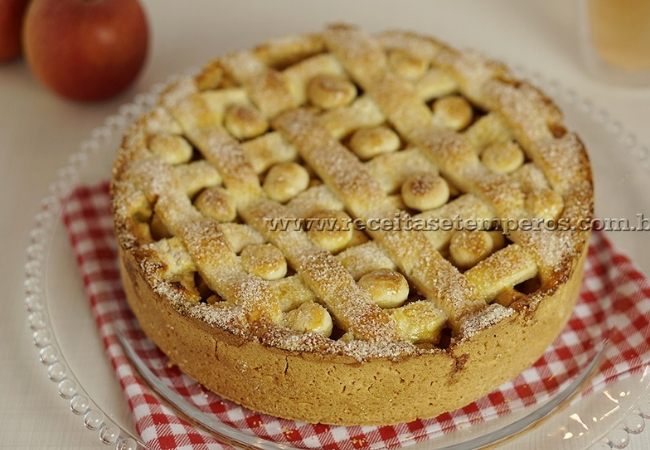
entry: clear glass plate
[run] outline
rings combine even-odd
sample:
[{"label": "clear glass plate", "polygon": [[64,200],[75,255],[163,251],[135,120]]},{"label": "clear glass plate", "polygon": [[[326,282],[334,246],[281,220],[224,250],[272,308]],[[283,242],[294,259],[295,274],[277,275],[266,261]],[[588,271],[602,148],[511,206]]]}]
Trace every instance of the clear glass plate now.
[{"label": "clear glass plate", "polygon": [[[75,186],[81,183],[92,183],[109,178],[112,158],[127,125],[153,104],[156,95],[165,85],[158,84],[147,94],[138,95],[132,103],[122,106],[116,114],[108,117],[103,125],[94,130],[90,139],[81,143],[80,151],[70,156],[69,165],[58,172],[58,177],[43,200],[27,251],[25,298],[35,345],[48,375],[73,413],[79,415],[85,427],[98,433],[100,441],[119,450],[134,450],[146,447],[137,435],[129,410],[99,337],[60,215],[63,201]],[[570,386],[543,403],[516,413],[442,435],[409,447],[413,449],[437,448],[470,449],[498,443],[500,448],[557,448],[576,449],[626,447],[630,433],[641,433],[650,414],[650,374],[647,369],[575,401],[571,401],[581,390],[594,365],[585,364],[583,370]],[[633,225],[643,218],[637,215],[644,213],[650,218],[650,161],[648,147],[638,143],[634,135],[590,101],[563,87],[557,82],[530,73],[529,78],[556,101],[564,111],[569,128],[577,131],[589,149],[596,180],[597,216],[601,218],[627,218]],[[262,444],[225,428],[210,416],[202,414],[190,405],[180,403],[150,376],[148,382],[164,397],[196,422],[232,440],[263,448],[288,448],[267,443]],[[607,234],[617,247],[628,253],[647,275],[650,271],[650,256],[644,253],[644,232],[620,232]],[[527,78],[525,71],[517,69],[519,77]],[[146,367],[140,367],[140,371],[146,379]],[[125,349],[129,350],[128,341],[124,341]],[[136,366],[138,355],[132,355]]]}]

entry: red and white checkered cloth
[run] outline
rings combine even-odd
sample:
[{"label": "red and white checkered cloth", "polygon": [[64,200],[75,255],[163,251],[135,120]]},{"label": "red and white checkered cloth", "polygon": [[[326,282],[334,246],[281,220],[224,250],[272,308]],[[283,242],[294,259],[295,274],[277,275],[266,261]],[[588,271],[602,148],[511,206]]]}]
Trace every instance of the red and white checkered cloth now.
[{"label": "red and white checkered cloth", "polygon": [[96,185],[79,187],[71,196],[64,210],[64,219],[101,337],[134,416],[137,430],[151,449],[213,449],[232,448],[185,420],[159,399],[139,377],[130,364],[116,336],[117,325],[125,332],[138,355],[158,378],[198,410],[211,414],[216,420],[259,438],[303,448],[346,449],[373,447],[397,448],[444,433],[450,433],[464,425],[478,423],[506,415],[547,398],[569,384],[597,353],[606,333],[611,343],[588,389],[594,390],[625,375],[642,369],[650,360],[650,285],[629,259],[615,251],[601,232],[594,232],[585,271],[585,276],[580,300],[566,329],[535,365],[487,396],[464,408],[435,418],[391,426],[371,427],[314,425],[279,419],[250,411],[208,392],[176,368],[167,366],[168,359],[140,331],[125,301],[118,270],[117,251],[109,205],[108,182]]}]

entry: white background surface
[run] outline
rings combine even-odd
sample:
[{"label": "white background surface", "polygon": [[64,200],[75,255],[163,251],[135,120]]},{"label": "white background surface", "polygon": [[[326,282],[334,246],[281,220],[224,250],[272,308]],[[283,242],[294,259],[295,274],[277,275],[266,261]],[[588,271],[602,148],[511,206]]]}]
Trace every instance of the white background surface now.
[{"label": "white background surface", "polygon": [[[372,31],[394,28],[406,28],[429,33],[458,47],[474,47],[510,64],[519,64],[554,79],[605,109],[643,142],[650,143],[650,90],[620,88],[591,80],[584,74],[579,61],[573,2],[562,0],[530,1],[512,0],[440,1],[275,1],[143,0],[151,25],[151,45],[148,63],[135,85],[116,99],[101,104],[76,104],[57,98],[38,84],[22,60],[0,66],[0,232],[2,242],[0,257],[0,285],[2,289],[0,326],[0,447],[15,449],[87,449],[106,448],[97,441],[97,433],[84,430],[82,418],[69,413],[67,403],[58,396],[55,384],[49,381],[33,344],[23,301],[23,267],[29,232],[41,198],[47,193],[48,184],[55,179],[57,169],[65,165],[69,154],[77,150],[79,143],[90,136],[90,131],[137,93],[147,90],[150,85],[188,67],[197,66],[226,51],[245,48],[283,34],[317,30],[327,23],[338,21],[357,23]],[[88,324],[89,313],[86,306],[69,311],[70,324]],[[633,438],[629,447],[636,450],[650,448],[650,429]],[[78,341],[72,352],[102,352],[98,349]],[[81,281],[72,274],[57,282],[77,288]],[[115,385],[107,381],[105,398],[121,395]],[[647,203],[644,213],[650,213]]]}]

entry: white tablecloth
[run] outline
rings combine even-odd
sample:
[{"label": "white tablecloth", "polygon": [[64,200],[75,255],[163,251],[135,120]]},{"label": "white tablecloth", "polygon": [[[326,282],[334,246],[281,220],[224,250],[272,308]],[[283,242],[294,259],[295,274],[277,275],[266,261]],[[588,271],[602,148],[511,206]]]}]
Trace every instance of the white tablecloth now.
[{"label": "white tablecloth", "polygon": [[[459,47],[474,47],[510,64],[518,64],[556,80],[605,109],[643,142],[650,143],[650,90],[620,88],[591,80],[584,73],[579,62],[573,4],[564,0],[528,1],[515,0],[435,1],[334,1],[322,2],[278,1],[143,0],[151,25],[151,49],[147,65],[135,85],[120,97],[101,104],[77,104],[62,100],[40,86],[22,60],[0,66],[0,190],[2,251],[0,255],[0,280],[3,302],[0,324],[0,447],[15,449],[85,449],[106,448],[98,442],[97,433],[84,430],[81,417],[70,414],[67,403],[58,396],[55,384],[49,381],[33,344],[23,300],[23,265],[34,216],[50,182],[56,178],[57,169],[65,165],[68,157],[103,119],[136,94],[186,68],[196,66],[226,51],[247,48],[271,37],[320,29],[326,23],[343,21],[360,24],[372,31],[394,28],[408,28],[432,34]],[[105,397],[121,405],[119,389],[102,367],[100,376],[107,377]],[[631,438],[629,449],[650,449],[649,430]],[[71,327],[88,321],[88,309],[69,311],[68,318]],[[73,352],[102,351],[79,341]],[[71,275],[59,283],[80,285],[80,280]],[[650,207],[646,202],[644,213],[649,217]]]}]

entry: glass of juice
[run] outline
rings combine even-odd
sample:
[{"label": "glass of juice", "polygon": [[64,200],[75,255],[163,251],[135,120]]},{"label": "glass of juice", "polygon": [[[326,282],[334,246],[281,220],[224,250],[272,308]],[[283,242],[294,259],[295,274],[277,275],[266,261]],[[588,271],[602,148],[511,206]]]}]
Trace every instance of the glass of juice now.
[{"label": "glass of juice", "polygon": [[579,0],[579,26],[581,53],[589,73],[594,77],[604,81],[622,85],[650,87],[650,0]]}]

